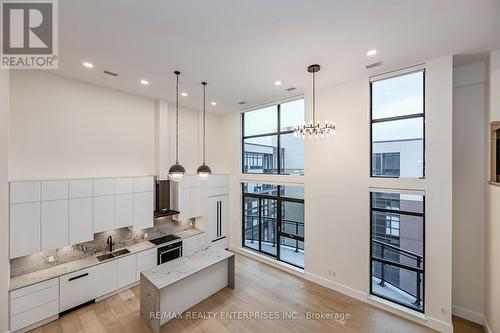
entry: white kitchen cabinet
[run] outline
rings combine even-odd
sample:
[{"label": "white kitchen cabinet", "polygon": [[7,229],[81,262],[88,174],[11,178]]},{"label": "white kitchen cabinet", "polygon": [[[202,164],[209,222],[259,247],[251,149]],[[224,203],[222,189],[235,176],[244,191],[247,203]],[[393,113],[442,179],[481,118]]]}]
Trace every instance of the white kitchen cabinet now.
[{"label": "white kitchen cabinet", "polygon": [[59,278],[60,288],[60,307],[59,311],[62,312],[92,300],[96,298],[96,286],[101,283],[105,283],[105,281],[98,281],[96,275],[96,270],[93,267],[64,275]]},{"label": "white kitchen cabinet", "polygon": [[136,277],[136,281],[140,281],[140,273],[156,266],[157,264],[157,256],[158,250],[155,248],[149,250],[143,251],[137,254],[137,262],[136,264],[137,268]]},{"label": "white kitchen cabinet", "polygon": [[15,331],[30,326],[39,322],[55,316],[59,313],[59,279],[55,278],[50,280],[12,291],[9,296],[10,300],[10,331]]},{"label": "white kitchen cabinet", "polygon": [[115,180],[115,194],[130,194],[134,192],[133,190],[134,184],[134,179],[132,178],[119,178]]},{"label": "white kitchen cabinet", "polygon": [[206,237],[205,233],[200,234],[196,235],[183,239],[183,256],[186,256],[191,254],[196,251],[205,247],[206,243]]},{"label": "white kitchen cabinet", "polygon": [[134,193],[149,192],[153,192],[154,190],[154,178],[151,176],[148,176],[144,177],[135,177],[134,180],[133,189]]},{"label": "white kitchen cabinet", "polygon": [[228,245],[228,241],[227,236],[228,236],[229,214],[229,195],[221,195],[219,196],[209,197],[208,202],[208,217],[207,221],[208,235],[207,234],[209,243],[220,246],[226,249]]},{"label": "white kitchen cabinet", "polygon": [[61,248],[69,245],[68,232],[68,200],[56,200],[52,201],[43,201],[41,205],[41,247],[42,251],[53,249]]},{"label": "white kitchen cabinet", "polygon": [[101,196],[114,195],[115,193],[115,179],[109,178],[101,178],[99,179],[93,179],[93,195],[96,196]]},{"label": "white kitchen cabinet", "polygon": [[106,231],[114,229],[115,213],[115,195],[109,195],[107,196],[101,196],[93,198],[93,209],[94,233]]},{"label": "white kitchen cabinet", "polygon": [[201,216],[201,197],[199,176],[195,175],[189,175],[184,177],[180,182],[171,184],[174,194],[173,199],[173,209],[178,211],[181,213],[173,216],[174,219],[180,221],[184,221],[188,219],[199,217]]},{"label": "white kitchen cabinet", "polygon": [[40,252],[41,248],[41,220],[41,202],[36,202],[32,203],[10,204],[10,258],[14,258]]},{"label": "white kitchen cabinet", "polygon": [[133,202],[133,217],[134,215],[133,223],[134,229],[141,230],[141,229],[150,228],[154,226],[154,218],[153,214],[154,208],[154,197],[153,192],[145,192],[141,193],[134,193]]},{"label": "white kitchen cabinet", "polygon": [[68,180],[59,180],[57,181],[45,181],[41,182],[41,201],[68,199],[69,185]]},{"label": "white kitchen cabinet", "polygon": [[88,198],[93,196],[93,181],[90,179],[75,179],[73,180],[69,180],[69,197],[70,199],[75,198]]},{"label": "white kitchen cabinet", "polygon": [[105,295],[113,292],[118,289],[117,263],[116,260],[111,260],[113,261],[106,262],[96,266],[93,269],[94,274],[95,282],[93,293],[94,298],[98,298]]},{"label": "white kitchen cabinet", "polygon": [[39,202],[41,199],[41,195],[40,182],[30,181],[25,182],[10,182],[10,195],[9,200],[10,204],[24,203],[35,202]]},{"label": "white kitchen cabinet", "polygon": [[125,287],[131,284],[136,282],[137,268],[137,258],[135,254],[134,254],[123,257],[116,259],[117,266],[117,270],[118,282],[117,289]]},{"label": "white kitchen cabinet", "polygon": [[128,227],[133,225],[133,218],[134,220],[133,211],[133,194],[121,194],[115,196],[115,218],[114,227],[117,228]]},{"label": "white kitchen cabinet", "polygon": [[93,207],[92,198],[78,198],[76,199],[69,199],[69,243],[70,245],[82,243],[87,241],[91,241],[94,239],[93,224]]}]

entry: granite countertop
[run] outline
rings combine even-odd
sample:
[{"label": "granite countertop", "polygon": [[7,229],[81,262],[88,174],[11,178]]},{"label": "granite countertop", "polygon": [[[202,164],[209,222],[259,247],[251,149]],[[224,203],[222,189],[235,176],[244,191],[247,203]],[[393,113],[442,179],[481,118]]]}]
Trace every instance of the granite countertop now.
[{"label": "granite countertop", "polygon": [[[9,291],[11,291],[41,282],[80,270],[121,258],[130,255],[150,249],[154,248],[157,246],[147,240],[125,247],[130,253],[106,260],[100,262],[97,258],[101,253],[91,256],[66,263],[45,269],[18,276],[10,279]],[[173,234],[183,239],[196,235],[204,233],[206,231],[194,228],[190,228]],[[161,244],[163,246],[175,242],[176,240],[167,243]]]},{"label": "granite countertop", "polygon": [[192,254],[186,257],[182,257],[168,262],[150,269],[141,273],[144,277],[150,281],[156,288],[161,289],[189,276],[230,257],[234,256],[234,253],[225,250],[217,246],[208,246],[210,247],[196,251]]}]

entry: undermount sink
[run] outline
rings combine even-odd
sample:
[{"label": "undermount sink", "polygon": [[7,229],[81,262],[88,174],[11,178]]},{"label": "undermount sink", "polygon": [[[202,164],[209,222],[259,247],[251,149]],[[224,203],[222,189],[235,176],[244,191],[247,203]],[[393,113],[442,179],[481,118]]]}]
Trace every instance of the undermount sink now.
[{"label": "undermount sink", "polygon": [[105,253],[107,254],[104,254],[97,256],[97,259],[100,261],[102,261],[110,259],[114,257],[113,254],[109,253]]},{"label": "undermount sink", "polygon": [[109,259],[130,253],[131,252],[127,249],[123,249],[121,250],[115,251],[111,253],[107,253],[97,256],[96,258],[100,261],[108,260]]},{"label": "undermount sink", "polygon": [[112,252],[112,255],[115,257],[130,253],[131,252],[127,249],[124,249],[120,250]]}]

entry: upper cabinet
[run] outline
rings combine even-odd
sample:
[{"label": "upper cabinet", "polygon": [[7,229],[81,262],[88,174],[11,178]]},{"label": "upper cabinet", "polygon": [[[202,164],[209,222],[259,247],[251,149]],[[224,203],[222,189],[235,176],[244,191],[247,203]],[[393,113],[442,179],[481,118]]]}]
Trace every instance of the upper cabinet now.
[{"label": "upper cabinet", "polygon": [[89,241],[94,240],[94,233],[101,232],[123,227],[133,227],[138,229],[151,228],[154,224],[154,176],[141,177],[61,180],[47,181],[23,181],[10,183],[10,259],[47,250],[54,249]]},{"label": "upper cabinet", "polygon": [[180,221],[184,221],[188,219],[200,217],[201,215],[201,202],[200,181],[198,175],[187,175],[182,178],[182,180],[176,183],[174,182],[171,183],[173,196],[173,209],[178,211],[181,213],[173,216],[174,219]]}]

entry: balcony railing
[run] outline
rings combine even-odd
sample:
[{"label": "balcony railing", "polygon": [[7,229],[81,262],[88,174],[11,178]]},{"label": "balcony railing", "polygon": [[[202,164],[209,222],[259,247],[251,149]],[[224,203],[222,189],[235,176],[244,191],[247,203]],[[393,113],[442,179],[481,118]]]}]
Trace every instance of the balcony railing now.
[{"label": "balcony railing", "polygon": [[[245,231],[245,240],[249,240],[253,243],[254,241],[260,239],[255,237],[255,229],[257,229],[257,235],[259,235],[259,226],[258,222],[259,218],[258,216],[245,216],[245,220],[251,223],[251,225],[246,224]],[[303,238],[304,234],[304,222],[297,221],[286,219],[282,219],[282,230],[288,233],[293,233],[291,232],[293,229],[294,234]],[[284,236],[281,239],[280,245],[284,245],[294,247],[297,253],[299,249],[304,250],[302,241],[295,239],[288,238]],[[272,246],[276,246],[277,239],[276,234],[276,229],[274,226],[271,230],[271,234],[267,236],[265,240],[261,239],[261,241],[272,243]],[[262,217],[262,228],[268,228],[270,221],[272,222],[275,227],[276,225],[277,218],[267,217]],[[287,243],[287,241],[291,241],[294,245]],[[291,230],[286,226],[291,226]],[[257,224],[253,223],[257,220]]]},{"label": "balcony railing", "polygon": [[[416,299],[413,305],[420,307],[422,303],[421,289],[422,285],[422,276],[424,272],[423,267],[423,256],[418,254],[384,242],[372,238],[372,246],[380,248],[381,257],[372,256],[372,261],[377,262],[381,264],[381,268],[380,277],[373,271],[373,275],[380,279],[379,285],[383,287],[387,283],[388,283],[395,287],[412,296]],[[385,266],[387,265],[397,267],[408,271],[415,272],[416,276],[415,284],[415,292],[405,289],[400,285],[396,285],[387,281],[385,277]],[[415,266],[402,263],[387,259],[385,255],[387,250],[388,251],[415,261]]]}]

